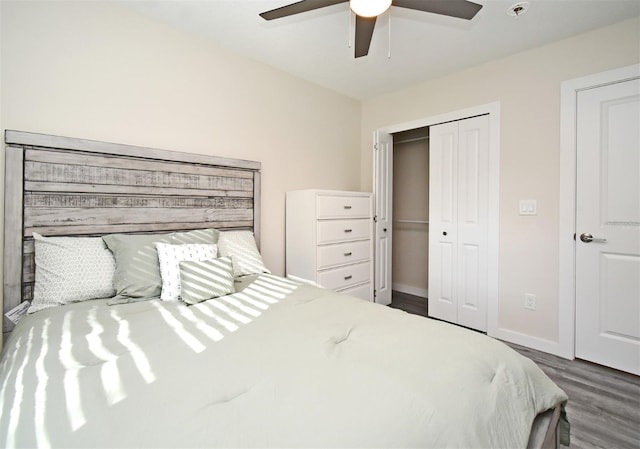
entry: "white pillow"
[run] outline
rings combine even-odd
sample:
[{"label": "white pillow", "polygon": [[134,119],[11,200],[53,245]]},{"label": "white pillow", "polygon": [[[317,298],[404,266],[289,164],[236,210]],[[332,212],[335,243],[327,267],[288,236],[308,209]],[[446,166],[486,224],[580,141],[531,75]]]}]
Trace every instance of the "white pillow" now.
[{"label": "white pillow", "polygon": [[230,294],[235,292],[233,271],[231,259],[226,257],[221,257],[216,259],[211,259],[200,261],[183,261],[179,263],[180,269],[180,297],[186,304],[195,304],[202,301]]},{"label": "white pillow", "polygon": [[214,244],[191,244],[175,245],[157,242],[155,244],[157,250],[162,284],[161,299],[164,301],[173,301],[178,300],[180,293],[180,272],[179,263],[182,261],[199,261],[209,259],[217,258],[217,246]]},{"label": "white pillow", "polygon": [[237,277],[250,274],[271,273],[265,266],[257,247],[253,233],[250,231],[227,231],[221,232],[218,241],[218,245],[220,256],[232,258],[234,274]]},{"label": "white pillow", "polygon": [[44,237],[34,232],[33,235],[35,247],[35,285],[32,303],[28,311],[30,313],[47,308],[74,302],[100,298],[112,297],[115,293],[113,282],[115,270],[115,259],[100,237]]}]

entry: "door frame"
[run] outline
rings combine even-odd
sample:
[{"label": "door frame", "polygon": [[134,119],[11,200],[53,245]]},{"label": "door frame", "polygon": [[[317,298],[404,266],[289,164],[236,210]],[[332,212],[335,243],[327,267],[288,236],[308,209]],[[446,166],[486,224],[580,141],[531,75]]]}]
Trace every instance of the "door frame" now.
[{"label": "door frame", "polygon": [[[489,114],[489,177],[488,246],[489,250],[488,275],[487,334],[491,336],[497,336],[500,332],[498,324],[499,263],[500,175],[500,101],[489,103],[468,108],[378,128],[373,133],[374,148],[372,149],[375,162],[375,147],[379,133],[390,134],[430,126],[447,122],[461,120],[475,116]],[[374,197],[378,192],[378,184],[375,163],[373,163],[373,187]],[[389,155],[393,158],[393,146]],[[377,254],[374,258],[374,263],[377,264]],[[378,280],[374,278],[374,283],[378,286]]]},{"label": "door frame", "polygon": [[576,140],[577,118],[577,96],[578,92],[605,85],[629,80],[640,77],[640,63],[561,82],[560,127],[560,171],[559,234],[559,314],[558,355],[570,359],[575,359],[575,317],[576,307],[575,284],[575,244],[576,222],[576,182],[577,176],[576,169],[577,155]]}]

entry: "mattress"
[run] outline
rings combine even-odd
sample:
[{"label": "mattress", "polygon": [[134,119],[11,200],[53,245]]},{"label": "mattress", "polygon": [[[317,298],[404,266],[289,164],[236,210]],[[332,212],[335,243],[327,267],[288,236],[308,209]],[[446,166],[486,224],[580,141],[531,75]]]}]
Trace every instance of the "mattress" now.
[{"label": "mattress", "polygon": [[95,300],[43,310],[23,318],[4,347],[0,364],[0,447],[361,447],[526,448],[535,416],[564,403],[568,397],[531,361],[499,342],[480,333],[267,274],[243,278],[236,286],[239,292],[190,306],[177,302],[148,301],[108,306],[108,300]]}]

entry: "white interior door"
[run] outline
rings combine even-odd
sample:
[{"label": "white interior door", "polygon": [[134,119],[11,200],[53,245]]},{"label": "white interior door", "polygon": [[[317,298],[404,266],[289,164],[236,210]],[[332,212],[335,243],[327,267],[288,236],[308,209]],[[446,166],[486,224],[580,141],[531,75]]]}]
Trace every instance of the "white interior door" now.
[{"label": "white interior door", "polygon": [[430,224],[429,243],[429,315],[444,320],[487,332],[488,263],[489,171],[489,116],[485,115],[468,119],[438,125],[430,127],[430,199],[429,220]]},{"label": "white interior door", "polygon": [[375,243],[374,247],[375,255],[375,302],[385,305],[390,304],[392,299],[392,210],[393,192],[392,188],[393,180],[393,139],[391,134],[378,131],[375,137],[374,181],[375,185]]},{"label": "white interior door", "polygon": [[577,129],[576,258],[576,338],[575,349],[576,357],[640,375],[640,106],[640,80],[634,79],[578,92]]}]

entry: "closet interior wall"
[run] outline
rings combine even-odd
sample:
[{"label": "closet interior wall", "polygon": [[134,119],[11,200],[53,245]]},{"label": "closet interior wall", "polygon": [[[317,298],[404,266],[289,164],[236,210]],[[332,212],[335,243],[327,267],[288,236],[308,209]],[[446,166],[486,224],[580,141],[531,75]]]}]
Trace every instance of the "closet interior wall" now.
[{"label": "closet interior wall", "polygon": [[393,229],[392,266],[392,289],[398,291],[426,298],[428,291],[428,254],[429,228],[428,224],[429,204],[429,127],[393,134]]}]

